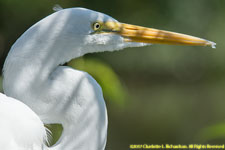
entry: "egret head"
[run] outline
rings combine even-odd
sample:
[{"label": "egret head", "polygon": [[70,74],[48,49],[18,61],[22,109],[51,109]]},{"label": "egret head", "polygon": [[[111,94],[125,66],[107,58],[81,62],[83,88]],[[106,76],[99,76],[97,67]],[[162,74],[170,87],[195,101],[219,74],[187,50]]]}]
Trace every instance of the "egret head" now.
[{"label": "egret head", "polygon": [[46,58],[46,61],[52,58],[52,64],[58,63],[64,63],[72,59],[88,53],[119,50],[128,47],[137,47],[152,44],[165,44],[182,45],[205,46],[210,46],[215,47],[215,43],[210,41],[195,37],[178,33],[160,30],[138,26],[121,23],[109,16],[105,14],[87,9],[83,8],[69,8],[67,9],[63,9],[52,14],[43,19],[34,25],[23,34],[17,41],[11,49],[16,49],[13,54],[17,56],[20,55],[24,58],[26,57],[32,59],[31,55],[39,55]]},{"label": "egret head", "polygon": [[151,44],[165,44],[182,45],[205,46],[214,46],[215,43],[199,38],[182,34],[160,30],[138,26],[121,23],[109,16],[102,13],[82,8],[70,8],[58,11],[52,16],[57,16],[57,22],[60,22],[61,26],[64,25],[62,31],[59,35],[66,40],[68,40],[63,42],[69,44],[69,41],[77,45],[73,47],[80,48],[82,54],[93,52],[110,51],[122,49],[128,47],[132,47],[143,46]]},{"label": "egret head", "polygon": [[107,50],[106,51],[121,49],[127,47],[143,46],[150,44],[164,44],[181,45],[204,46],[214,46],[215,43],[199,38],[182,34],[160,30],[138,26],[121,23],[109,16],[102,13],[97,12],[90,10],[82,8],[72,8],[63,10],[63,11],[70,13],[72,21],[70,27],[69,32],[73,32],[81,40],[80,42],[84,44],[88,51],[90,46],[89,52],[93,51],[94,52]]}]

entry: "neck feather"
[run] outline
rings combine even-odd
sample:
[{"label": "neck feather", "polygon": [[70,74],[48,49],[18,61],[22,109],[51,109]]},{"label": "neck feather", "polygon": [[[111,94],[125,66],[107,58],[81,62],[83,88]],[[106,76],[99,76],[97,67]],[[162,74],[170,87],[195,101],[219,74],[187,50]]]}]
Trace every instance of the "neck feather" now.
[{"label": "neck feather", "polygon": [[[55,123],[59,123],[63,125],[64,130],[59,142],[49,149],[58,150],[64,149],[71,150],[77,149],[82,150],[103,150],[105,146],[107,133],[107,114],[102,92],[100,87],[94,79],[86,73],[72,69],[68,67],[60,67],[59,65],[68,61],[73,58],[74,58],[84,55],[79,48],[72,53],[67,49],[63,52],[61,51],[65,45],[56,40],[53,41],[54,38],[42,38],[38,34],[36,38],[31,38],[35,32],[26,32],[13,46],[8,55],[4,67],[4,73],[3,88],[6,95],[13,97],[21,101],[27,105],[36,113],[37,113],[44,123],[48,124]],[[28,30],[36,30],[34,27]],[[46,41],[50,43],[46,45]]]}]

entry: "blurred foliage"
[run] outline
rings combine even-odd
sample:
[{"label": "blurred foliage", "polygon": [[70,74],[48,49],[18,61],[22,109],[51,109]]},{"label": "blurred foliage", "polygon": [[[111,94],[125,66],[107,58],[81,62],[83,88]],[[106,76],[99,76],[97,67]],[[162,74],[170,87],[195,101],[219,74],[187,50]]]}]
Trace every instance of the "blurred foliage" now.
[{"label": "blurred foliage", "polygon": [[44,126],[49,130],[48,139],[48,146],[52,146],[53,145],[57,142],[61,135],[63,131],[63,128],[61,124],[48,124]]},{"label": "blurred foliage", "polygon": [[69,62],[68,65],[76,69],[81,70],[82,70],[89,73],[94,79],[96,79],[102,88],[103,92],[105,98],[112,101],[119,106],[124,106],[125,103],[126,91],[119,80],[119,78],[116,74],[111,67],[102,61],[98,59],[90,58],[88,59],[84,57],[81,58],[77,59],[76,59]]},{"label": "blurred foliage", "polygon": [[[217,43],[217,49],[213,50],[209,47],[192,47],[157,45],[140,48],[131,48],[127,50],[111,53],[107,52],[103,53],[91,54],[86,58],[75,61],[75,68],[89,70],[92,75],[96,78],[103,88],[105,96],[110,101],[117,103],[115,95],[117,90],[113,87],[114,94],[106,94],[111,87],[103,84],[111,78],[122,82],[114,84],[115,86],[122,87],[128,93],[124,101],[126,105],[118,111],[117,105],[107,104],[109,119],[109,127],[107,149],[114,149],[121,150],[128,149],[128,145],[134,143],[163,144],[167,143],[176,144],[199,143],[203,142],[219,144],[224,143],[224,125],[219,123],[225,121],[225,91],[225,44],[224,40],[225,30],[225,0],[181,0],[115,0],[110,2],[103,0],[68,0],[64,1],[54,0],[36,0],[32,1],[28,0],[0,0],[0,53],[1,57],[0,61],[1,67],[11,46],[20,35],[33,24],[44,17],[52,13],[52,7],[57,3],[65,8],[70,7],[84,7],[106,13],[122,22],[168,30],[189,34],[211,40]],[[104,64],[108,64],[105,70],[112,70],[109,74],[110,78],[104,77],[104,81],[98,77],[101,71],[104,70]],[[93,64],[96,64],[103,67],[97,67]]]},{"label": "blurred foliage", "polygon": [[210,126],[204,128],[200,130],[198,134],[197,133],[196,138],[200,140],[205,143],[206,143],[213,140],[219,139],[223,138],[221,139],[225,138],[225,123],[220,123]]},{"label": "blurred foliage", "polygon": [[0,78],[0,92],[3,92],[3,86],[2,88],[3,79],[1,75]]}]

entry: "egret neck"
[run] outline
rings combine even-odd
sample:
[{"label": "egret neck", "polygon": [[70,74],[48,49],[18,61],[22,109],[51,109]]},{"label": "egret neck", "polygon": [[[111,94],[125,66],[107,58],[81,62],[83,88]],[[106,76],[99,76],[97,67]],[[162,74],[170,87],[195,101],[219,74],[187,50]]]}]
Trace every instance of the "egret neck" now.
[{"label": "egret neck", "polygon": [[[73,12],[72,10],[58,12],[42,20],[34,25],[23,34],[15,43],[12,47],[6,59],[4,66],[4,79],[3,83],[4,91],[6,95],[17,99],[29,106],[33,111],[39,115],[42,121],[46,124],[51,124],[58,123],[63,125],[63,132],[61,137],[57,143],[51,148],[55,150],[61,149],[72,150],[76,149],[83,150],[87,150],[91,149],[96,150],[103,150],[105,147],[107,136],[107,112],[101,88],[95,80],[91,76],[84,72],[60,65],[70,60],[81,56],[89,52],[92,46],[83,46],[85,39],[89,38],[85,34],[77,37],[78,33],[73,33],[70,22],[74,13],[79,15],[80,11]],[[77,30],[75,26],[73,30]]]}]

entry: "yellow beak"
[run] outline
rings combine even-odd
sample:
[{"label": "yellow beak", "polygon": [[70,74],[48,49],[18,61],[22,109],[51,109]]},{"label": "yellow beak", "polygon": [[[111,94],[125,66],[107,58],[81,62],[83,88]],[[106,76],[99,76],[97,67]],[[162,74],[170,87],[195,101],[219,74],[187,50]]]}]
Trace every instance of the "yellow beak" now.
[{"label": "yellow beak", "polygon": [[110,30],[124,37],[126,42],[140,42],[144,43],[161,44],[180,45],[202,46],[210,46],[213,48],[215,48],[216,43],[200,38],[188,35],[172,32],[161,30],[150,28],[143,27],[134,25],[126,24],[115,22],[106,22],[105,24],[105,28],[108,30]]}]

